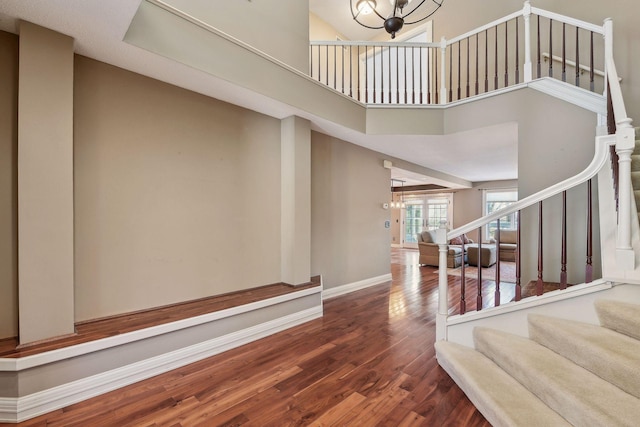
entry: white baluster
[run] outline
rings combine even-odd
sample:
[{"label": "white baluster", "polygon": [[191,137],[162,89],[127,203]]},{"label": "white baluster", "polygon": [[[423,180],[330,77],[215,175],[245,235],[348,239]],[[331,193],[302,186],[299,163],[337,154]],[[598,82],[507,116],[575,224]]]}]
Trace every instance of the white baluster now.
[{"label": "white baluster", "polygon": [[532,79],[532,73],[531,50],[531,32],[530,28],[531,6],[529,1],[525,1],[523,10],[524,24],[525,24],[524,33],[525,40],[524,45],[525,49],[524,68],[524,82],[530,82]]},{"label": "white baluster", "polygon": [[440,104],[446,104],[447,102],[446,74],[446,64],[445,66],[446,58],[446,39],[442,36],[441,43],[441,75]]},{"label": "white baluster", "polygon": [[436,241],[439,245],[439,283],[438,290],[439,294],[438,307],[438,312],[436,318],[436,340],[447,340],[447,328],[446,324],[448,315],[448,292],[447,269],[447,258],[448,246],[446,242],[446,229],[438,229],[436,232]]},{"label": "white baluster", "polygon": [[603,94],[606,98],[607,94],[608,80],[609,78],[608,73],[607,58],[613,55],[613,23],[611,18],[606,18],[603,25],[604,33],[604,47],[605,51],[604,72],[604,92]]}]

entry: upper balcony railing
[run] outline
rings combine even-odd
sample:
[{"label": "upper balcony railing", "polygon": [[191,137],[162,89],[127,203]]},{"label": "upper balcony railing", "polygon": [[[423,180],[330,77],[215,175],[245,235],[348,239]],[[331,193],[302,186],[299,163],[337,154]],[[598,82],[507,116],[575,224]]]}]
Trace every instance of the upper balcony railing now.
[{"label": "upper balcony railing", "polygon": [[604,27],[580,21],[530,6],[529,2],[525,2],[523,9],[457,37],[437,43],[407,42],[354,42],[312,41],[310,45],[310,73],[313,78],[344,94],[366,104],[401,104],[436,105],[464,99],[544,77],[552,77],[600,94],[605,93],[605,80]]}]

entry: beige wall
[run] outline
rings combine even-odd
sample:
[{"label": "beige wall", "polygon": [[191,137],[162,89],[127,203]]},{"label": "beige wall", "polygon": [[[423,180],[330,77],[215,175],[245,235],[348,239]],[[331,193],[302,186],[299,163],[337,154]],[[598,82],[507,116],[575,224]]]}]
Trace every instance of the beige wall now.
[{"label": "beige wall", "polygon": [[323,20],[313,13],[309,13],[309,39],[316,41],[335,41],[336,37],[340,37],[342,40],[346,40],[346,37],[340,33],[332,26]]},{"label": "beige wall", "polygon": [[18,36],[0,31],[0,339],[18,335],[17,289],[18,275],[17,266],[17,129],[18,75]]},{"label": "beige wall", "polygon": [[224,0],[170,0],[168,3],[222,31],[238,39],[305,73],[308,71],[309,14],[308,1],[290,0],[230,1]]},{"label": "beige wall", "polygon": [[76,320],[83,320],[280,282],[280,121],[138,75],[80,56],[76,56],[75,108]]},{"label": "beige wall", "polygon": [[453,133],[471,130],[485,126],[514,122],[518,123],[518,168],[519,196],[522,198],[581,171],[590,163],[594,153],[594,141],[597,122],[595,114],[581,108],[531,89],[524,89],[502,95],[464,104],[447,109],[445,115],[445,133]]},{"label": "beige wall", "polygon": [[323,134],[312,132],[312,193],[311,274],[322,274],[325,288],[335,287],[390,273],[390,230],[384,227],[385,221],[389,220],[389,211],[381,207],[389,198],[390,170],[383,168],[383,155]]}]

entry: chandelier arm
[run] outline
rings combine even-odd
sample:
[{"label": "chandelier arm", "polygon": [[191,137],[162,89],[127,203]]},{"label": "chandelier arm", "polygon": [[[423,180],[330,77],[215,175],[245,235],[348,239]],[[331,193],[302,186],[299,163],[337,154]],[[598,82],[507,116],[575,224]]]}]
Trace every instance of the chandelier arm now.
[{"label": "chandelier arm", "polygon": [[360,25],[366,28],[371,29],[382,29],[385,27],[383,26],[375,27],[367,25],[361,22],[356,18],[353,19]]},{"label": "chandelier arm", "polygon": [[[404,24],[409,25],[415,24],[424,21],[433,15],[443,4],[445,0],[431,0],[437,7],[429,14],[421,18],[411,22],[404,21],[404,20],[423,5],[428,0],[422,0],[409,12],[402,16],[396,12],[398,12],[398,0],[394,0],[393,5],[393,18],[400,17]],[[358,19],[361,13],[359,9],[357,13],[354,13],[353,0],[350,0],[350,9],[353,19],[360,25],[366,28],[376,30],[385,28],[384,24],[380,26],[373,26],[365,24]],[[374,7],[373,11],[377,16],[385,22],[389,19],[382,16]],[[388,32],[392,32],[387,29]]]},{"label": "chandelier arm", "polygon": [[[439,3],[435,0],[431,1],[436,4],[437,8],[432,12],[425,17],[418,20],[414,22],[410,23],[407,22],[408,25],[419,22],[431,16],[441,7],[445,0],[441,0]],[[427,0],[422,0],[418,5],[411,10],[411,11],[404,15],[404,18],[406,18],[414,12],[423,5],[426,1]]]},{"label": "chandelier arm", "polygon": [[387,19],[381,15],[376,9],[373,9],[374,13],[380,18],[383,20]]},{"label": "chandelier arm", "polygon": [[[385,27],[383,26],[376,27],[365,24],[359,21],[358,18],[360,16],[361,12],[359,10],[357,14],[354,13],[353,0],[350,0],[350,9],[353,19],[360,25],[366,28],[373,29],[382,29]],[[374,13],[379,17],[384,20],[386,19],[375,9],[373,9]]]},{"label": "chandelier arm", "polygon": [[354,0],[350,0],[350,11],[352,15],[353,19],[357,21],[357,16],[361,15],[359,10],[357,14],[354,14],[353,1]]},{"label": "chandelier arm", "polygon": [[426,16],[422,18],[415,21],[409,22],[405,22],[406,25],[412,25],[423,21],[427,19],[433,15],[437,10],[436,8],[436,11],[434,11]]},{"label": "chandelier arm", "polygon": [[421,0],[412,10],[403,15],[403,18],[405,18],[409,16],[423,5],[426,1],[427,0]]}]

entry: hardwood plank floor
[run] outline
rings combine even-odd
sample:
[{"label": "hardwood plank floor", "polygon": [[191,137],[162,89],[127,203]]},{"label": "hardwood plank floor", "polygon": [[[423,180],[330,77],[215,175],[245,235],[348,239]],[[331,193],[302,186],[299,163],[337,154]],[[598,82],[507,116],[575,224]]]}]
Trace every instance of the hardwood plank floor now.
[{"label": "hardwood plank floor", "polygon": [[[325,301],[323,317],[250,344],[19,424],[23,426],[240,426],[486,426],[490,425],[437,363],[433,349],[437,303],[437,275],[434,268],[417,266],[418,251],[393,249],[392,254],[393,281]],[[451,300],[457,304],[455,278],[449,277],[452,284]]]}]

